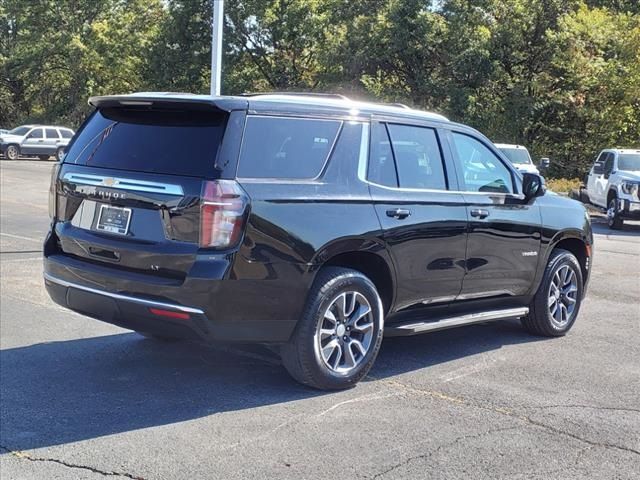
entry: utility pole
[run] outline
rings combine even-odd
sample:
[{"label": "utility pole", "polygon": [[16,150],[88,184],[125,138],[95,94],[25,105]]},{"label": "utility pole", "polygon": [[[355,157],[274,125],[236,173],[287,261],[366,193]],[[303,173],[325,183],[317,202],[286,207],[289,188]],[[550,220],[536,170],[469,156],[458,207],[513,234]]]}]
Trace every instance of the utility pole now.
[{"label": "utility pole", "polygon": [[219,96],[221,93],[221,75],[222,53],[222,43],[224,19],[224,0],[211,0],[213,4],[212,31],[211,67],[211,96]]}]

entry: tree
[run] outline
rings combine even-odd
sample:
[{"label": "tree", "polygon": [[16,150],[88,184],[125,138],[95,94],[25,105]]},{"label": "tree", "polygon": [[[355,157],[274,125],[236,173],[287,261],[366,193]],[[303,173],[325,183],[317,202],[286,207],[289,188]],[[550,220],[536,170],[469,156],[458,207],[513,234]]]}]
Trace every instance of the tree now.
[{"label": "tree", "polygon": [[11,108],[7,108],[3,102],[0,118],[3,123],[15,119],[21,121],[63,123],[76,126],[88,110],[87,101],[89,96],[117,92],[124,93],[138,90],[146,84],[143,75],[145,64],[164,14],[160,0],[80,0],[24,2],[19,0],[4,0],[2,7],[2,46],[7,55],[1,58],[0,69],[2,84],[0,91],[0,102],[8,97]]}]

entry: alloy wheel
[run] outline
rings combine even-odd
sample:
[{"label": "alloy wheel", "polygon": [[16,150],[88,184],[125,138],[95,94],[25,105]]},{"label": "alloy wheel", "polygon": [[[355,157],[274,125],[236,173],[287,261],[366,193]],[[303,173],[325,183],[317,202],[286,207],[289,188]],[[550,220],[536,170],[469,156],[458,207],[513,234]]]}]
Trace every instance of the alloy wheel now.
[{"label": "alloy wheel", "polygon": [[320,357],[327,368],[336,373],[345,374],[357,367],[364,359],[371,346],[374,333],[374,317],[370,303],[360,292],[349,291],[340,294],[334,299],[326,310],[323,317],[319,322],[315,336],[315,340]]},{"label": "alloy wheel", "polygon": [[578,291],[578,283],[575,271],[568,265],[562,265],[555,273],[549,286],[548,299],[548,310],[552,322],[557,328],[562,329],[572,320],[576,308]]}]

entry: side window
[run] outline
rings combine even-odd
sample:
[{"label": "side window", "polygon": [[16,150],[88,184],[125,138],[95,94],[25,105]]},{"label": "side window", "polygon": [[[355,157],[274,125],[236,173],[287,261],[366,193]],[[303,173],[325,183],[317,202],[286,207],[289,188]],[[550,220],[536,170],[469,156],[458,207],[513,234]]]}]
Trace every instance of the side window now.
[{"label": "side window", "polygon": [[605,175],[609,175],[612,171],[613,170],[614,158],[614,154],[609,152],[608,154],[607,152],[604,162],[604,171]]},{"label": "side window", "polygon": [[44,130],[45,131],[47,139],[59,139],[58,131],[56,129],[48,128]]},{"label": "side window", "polygon": [[393,124],[388,124],[388,129],[396,162],[399,186],[403,188],[431,189],[446,190],[447,187],[442,158],[435,130],[431,128]]},{"label": "side window", "polygon": [[248,178],[276,178],[309,179],[318,176],[330,153],[341,125],[340,121],[313,119],[249,116],[247,119],[238,167],[238,176]]},{"label": "side window", "polygon": [[69,139],[67,138],[72,138],[73,134],[70,130],[61,129],[59,131],[62,137],[62,138]]},{"label": "side window", "polygon": [[464,183],[464,190],[474,192],[513,193],[513,184],[510,170],[505,166],[491,150],[479,141],[467,135],[452,131],[453,147],[457,154],[457,159],[462,175]]},{"label": "side window", "polygon": [[40,128],[36,128],[38,129],[34,129],[31,133],[30,132],[27,138],[32,139],[40,139],[44,138],[43,134],[43,130]]},{"label": "side window", "polygon": [[390,187],[398,187],[398,183],[391,144],[386,127],[383,123],[372,123],[370,153],[368,165],[368,180],[374,183]]}]

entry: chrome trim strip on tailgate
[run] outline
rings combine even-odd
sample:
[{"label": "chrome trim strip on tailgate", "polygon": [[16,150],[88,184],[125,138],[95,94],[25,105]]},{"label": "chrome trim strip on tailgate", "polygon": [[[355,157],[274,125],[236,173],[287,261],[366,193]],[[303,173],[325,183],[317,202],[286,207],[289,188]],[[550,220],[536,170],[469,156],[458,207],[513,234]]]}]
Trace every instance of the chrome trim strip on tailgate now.
[{"label": "chrome trim strip on tailgate", "polygon": [[154,193],[158,193],[170,195],[183,196],[184,192],[182,186],[173,184],[169,184],[117,177],[110,177],[97,175],[73,173],[69,172],[63,176],[63,180],[67,182],[78,184],[97,186],[126,190]]},{"label": "chrome trim strip on tailgate", "polygon": [[44,280],[64,287],[68,287],[112,298],[117,300],[121,300],[156,308],[177,310],[182,312],[195,314],[204,315],[204,311],[196,308],[161,302],[153,301],[131,296],[109,292],[80,285],[57,278],[48,273],[44,273]]}]

